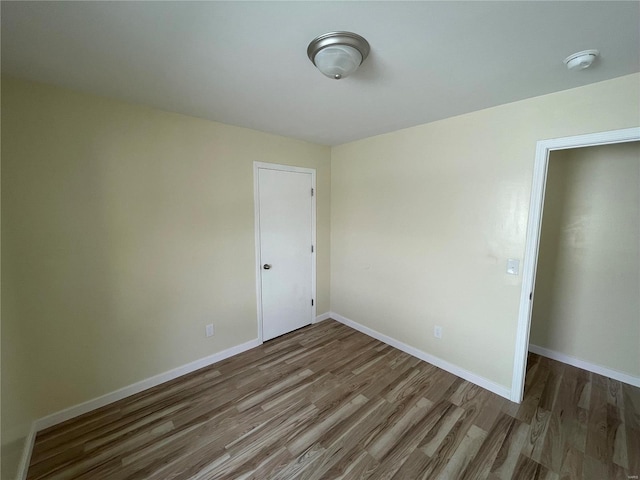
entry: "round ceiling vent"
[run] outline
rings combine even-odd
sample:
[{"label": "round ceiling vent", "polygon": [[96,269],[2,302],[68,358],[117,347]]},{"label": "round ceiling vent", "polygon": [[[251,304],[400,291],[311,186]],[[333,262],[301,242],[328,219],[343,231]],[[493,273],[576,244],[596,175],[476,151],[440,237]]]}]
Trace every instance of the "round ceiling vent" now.
[{"label": "round ceiling vent", "polygon": [[569,70],[582,70],[590,67],[595,60],[599,54],[599,50],[586,50],[579,52],[575,53],[567,57],[564,61],[565,64]]}]

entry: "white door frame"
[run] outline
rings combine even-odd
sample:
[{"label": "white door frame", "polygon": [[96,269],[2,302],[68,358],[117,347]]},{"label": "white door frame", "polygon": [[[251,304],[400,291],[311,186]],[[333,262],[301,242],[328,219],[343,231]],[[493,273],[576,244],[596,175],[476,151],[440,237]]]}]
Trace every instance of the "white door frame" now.
[{"label": "white door frame", "polygon": [[261,281],[262,271],[260,228],[259,180],[258,173],[259,169],[267,169],[287,172],[306,173],[311,175],[313,194],[311,198],[312,202],[311,223],[312,221],[312,242],[313,244],[311,278],[311,291],[314,301],[312,306],[310,324],[315,320],[317,303],[316,286],[316,255],[317,251],[316,232],[316,199],[317,195],[316,184],[316,170],[311,168],[305,168],[279,164],[261,162],[253,161],[254,185],[254,217],[256,273],[257,317],[258,338],[261,344],[264,342],[263,335],[262,292],[262,283]]},{"label": "white door frame", "polygon": [[537,266],[544,200],[549,158],[551,151],[636,141],[640,141],[640,128],[629,128],[619,130],[537,141],[531,195],[523,267],[523,277],[517,329],[511,395],[511,401],[520,403],[523,399],[531,319],[531,305],[534,299],[529,296],[534,293],[535,279]]}]

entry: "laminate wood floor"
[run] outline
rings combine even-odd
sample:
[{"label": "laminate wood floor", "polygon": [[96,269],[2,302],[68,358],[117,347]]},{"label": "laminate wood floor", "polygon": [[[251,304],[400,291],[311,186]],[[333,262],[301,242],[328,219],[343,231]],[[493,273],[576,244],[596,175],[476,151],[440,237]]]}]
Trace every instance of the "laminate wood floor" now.
[{"label": "laminate wood floor", "polygon": [[569,479],[599,480],[636,478],[640,473],[640,389],[535,355],[529,357],[525,401],[519,406],[442,370],[331,320],[280,337],[252,350],[38,433],[27,479],[310,479]]}]

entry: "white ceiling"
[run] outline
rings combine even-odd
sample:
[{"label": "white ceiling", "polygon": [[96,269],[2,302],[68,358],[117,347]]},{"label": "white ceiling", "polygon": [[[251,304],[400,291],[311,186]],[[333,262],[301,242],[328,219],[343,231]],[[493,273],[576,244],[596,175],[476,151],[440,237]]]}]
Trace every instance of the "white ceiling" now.
[{"label": "white ceiling", "polygon": [[[596,82],[640,71],[640,2],[592,1],[472,2],[268,2],[2,2],[2,67],[3,73],[218,121],[328,145],[334,145],[517,100]],[[306,57],[306,46],[316,35],[335,30],[349,30],[364,36],[371,45],[371,55],[353,76],[337,81],[324,77]],[[569,72],[561,61],[572,52],[593,48],[601,50],[601,58],[589,71]]]}]

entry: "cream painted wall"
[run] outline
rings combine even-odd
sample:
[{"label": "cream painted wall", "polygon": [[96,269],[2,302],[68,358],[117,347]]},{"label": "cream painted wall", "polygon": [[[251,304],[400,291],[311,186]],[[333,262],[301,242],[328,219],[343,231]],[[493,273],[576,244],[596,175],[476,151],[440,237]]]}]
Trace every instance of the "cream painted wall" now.
[{"label": "cream painted wall", "polygon": [[[317,313],[329,311],[330,148],[318,145],[14,79],[2,79],[2,297],[2,431],[5,444],[25,435],[27,425],[33,420],[258,337],[255,286],[253,160],[317,168]],[[216,337],[204,338],[205,323],[215,323]]]},{"label": "cream painted wall", "polygon": [[[640,126],[640,75],[636,74],[596,84],[521,101],[332,148],[331,287],[332,311],[501,385],[511,388],[521,277],[505,274],[507,258],[523,258],[535,149],[537,140]],[[433,337],[434,324],[444,327],[441,341]]]},{"label": "cream painted wall", "polygon": [[[253,258],[252,160],[316,167],[318,174],[318,314],[329,309],[505,386],[510,386],[521,279],[504,274],[507,257],[522,258],[535,146],[539,139],[636,126],[640,124],[639,74],[511,104],[336,147],[330,149],[289,139],[26,82],[4,79],[2,87],[2,205],[3,255],[2,393],[3,427],[19,432],[22,423],[256,337]],[[207,341],[200,334],[213,313],[217,336]],[[435,324],[444,326],[444,338],[436,342],[431,334]],[[16,386],[8,394],[5,384]]]},{"label": "cream painted wall", "polygon": [[531,343],[563,354],[640,378],[640,142],[630,143],[552,152],[549,163],[530,339]]}]

